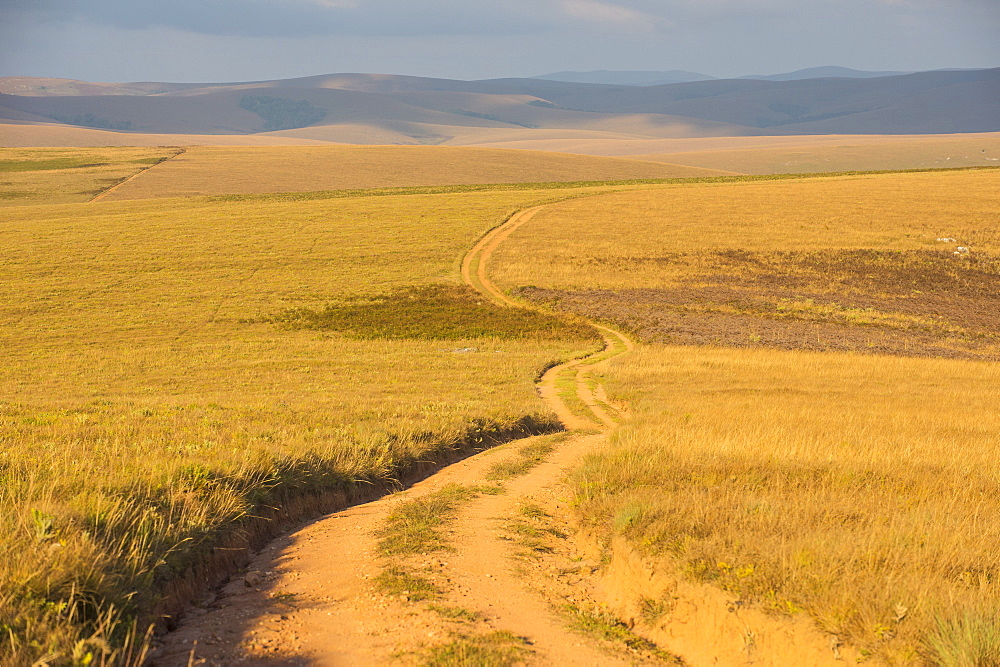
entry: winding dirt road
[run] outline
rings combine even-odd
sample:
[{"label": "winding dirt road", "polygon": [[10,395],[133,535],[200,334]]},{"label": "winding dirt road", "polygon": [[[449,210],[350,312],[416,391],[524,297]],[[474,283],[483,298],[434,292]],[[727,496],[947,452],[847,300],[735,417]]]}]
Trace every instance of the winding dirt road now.
[{"label": "winding dirt road", "polygon": [[[540,381],[539,392],[570,432],[511,442],[454,464],[400,493],[334,513],[272,543],[256,557],[249,569],[196,610],[153,652],[153,665],[211,664],[296,665],[421,664],[437,660],[457,664],[481,664],[502,655],[523,664],[604,665],[658,662],[665,657],[650,647],[626,648],[622,642],[572,628],[583,624],[599,628],[608,621],[591,597],[590,573],[598,568],[570,539],[568,492],[562,481],[583,455],[603,443],[619,412],[589,378],[594,369],[632,348],[632,341],[610,329],[598,326],[607,343],[604,351],[551,368]],[[402,504],[453,489],[472,489],[443,530],[451,550],[389,559],[380,553],[377,534]],[[489,282],[486,269],[491,253],[540,209],[520,212],[481,239],[462,261],[462,276],[470,285],[506,307],[521,307]],[[391,590],[375,585],[390,573],[414,573],[438,589],[434,600],[421,600],[417,590]],[[523,462],[530,452],[540,452],[534,466],[497,482],[497,464]],[[559,390],[576,394],[574,403],[586,405],[586,414],[577,414],[568,407]]]}]

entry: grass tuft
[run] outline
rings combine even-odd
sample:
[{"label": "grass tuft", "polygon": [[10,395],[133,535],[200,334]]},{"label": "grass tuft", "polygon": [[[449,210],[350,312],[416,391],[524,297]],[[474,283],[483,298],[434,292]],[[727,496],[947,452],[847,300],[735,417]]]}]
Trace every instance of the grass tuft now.
[{"label": "grass tuft", "polygon": [[426,665],[440,667],[505,667],[522,663],[531,653],[526,639],[505,631],[499,631],[483,635],[460,635],[450,643],[430,648],[426,658]]},{"label": "grass tuft", "polygon": [[376,590],[386,595],[403,597],[412,602],[416,602],[435,599],[441,595],[441,589],[426,578],[414,574],[406,569],[399,566],[390,566],[382,571],[373,581]]},{"label": "grass tuft", "polygon": [[946,667],[983,667],[993,665],[1000,665],[1000,608],[995,608],[989,613],[971,613],[944,615],[937,620],[936,627],[930,631],[925,639],[926,652],[932,663]]},{"label": "grass tuft", "polygon": [[481,620],[483,616],[479,613],[464,608],[444,605],[430,604],[427,608],[445,618],[451,620],[473,622]]},{"label": "grass tuft", "polygon": [[440,529],[455,516],[458,506],[463,502],[477,496],[477,491],[472,488],[455,484],[450,484],[439,491],[419,498],[401,503],[387,518],[385,527],[378,532],[378,551],[383,556],[400,556],[429,553],[448,549],[447,542]]},{"label": "grass tuft", "polygon": [[588,634],[624,647],[632,651],[648,654],[662,661],[678,665],[684,664],[679,658],[662,650],[654,643],[636,634],[626,625],[611,614],[603,611],[589,611],[571,604],[565,604],[563,610],[569,618],[573,627]]},{"label": "grass tuft", "polygon": [[547,456],[554,450],[554,443],[565,438],[564,434],[558,434],[530,443],[520,448],[517,457],[496,462],[485,472],[488,480],[501,481],[522,475],[544,461]]}]

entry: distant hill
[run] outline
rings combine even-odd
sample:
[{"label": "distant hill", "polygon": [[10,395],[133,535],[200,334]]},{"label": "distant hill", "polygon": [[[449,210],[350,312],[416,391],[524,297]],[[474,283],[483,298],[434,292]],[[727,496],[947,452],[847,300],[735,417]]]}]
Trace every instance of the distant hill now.
[{"label": "distant hill", "polygon": [[823,66],[803,69],[791,72],[768,75],[747,75],[738,78],[747,79],[778,81],[787,81],[816,78],[873,78],[904,75],[914,73],[905,71],[865,71],[836,66]]},{"label": "distant hill", "polygon": [[[639,86],[647,86],[713,80],[718,80],[718,77],[681,70],[659,71],[620,71],[598,70],[596,71],[567,71],[535,76],[531,78],[565,82]],[[872,78],[903,75],[914,73],[909,71],[865,71],[836,66],[823,66],[801,69],[793,72],[764,75],[755,74],[742,76],[736,78],[775,81],[787,81],[816,78]]]},{"label": "distant hill", "polygon": [[681,70],[661,71],[620,71],[598,70],[596,71],[566,71],[530,77],[536,79],[577,83],[585,83],[644,86],[691,82],[696,81],[712,80],[717,77]]},{"label": "distant hill", "polygon": [[1000,131],[1000,68],[983,70],[941,71],[871,78],[827,77],[781,81],[746,79],[708,80],[646,86],[567,82],[533,78],[469,81],[372,74],[335,74],[274,81],[207,84],[142,82],[113,84],[24,77],[0,78],[0,145],[29,145],[4,138],[17,134],[19,142],[30,141],[25,125],[73,127],[122,133],[263,137],[357,144],[470,144],[494,141],[499,137],[596,136],[635,140],[691,137],[814,134],[920,134]]}]

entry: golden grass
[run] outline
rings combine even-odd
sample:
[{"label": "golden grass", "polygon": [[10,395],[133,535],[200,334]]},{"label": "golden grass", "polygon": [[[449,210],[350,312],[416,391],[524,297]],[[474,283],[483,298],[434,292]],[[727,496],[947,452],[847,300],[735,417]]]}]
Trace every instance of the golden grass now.
[{"label": "golden grass", "polygon": [[733,171],[751,174],[798,173],[983,166],[1000,166],[1000,133],[895,138],[883,136],[867,138],[844,137],[834,142],[826,141],[811,143],[805,137],[795,137],[790,146],[740,148],[641,154],[632,157],[670,163]]},{"label": "golden grass", "polygon": [[[574,477],[580,518],[606,535],[622,534],[669,570],[717,585],[776,613],[808,613],[829,631],[881,660],[897,663],[924,660],[946,664],[994,664],[1000,657],[1000,535],[995,519],[1000,508],[1000,424],[997,411],[1000,371],[993,363],[688,346],[646,348],[608,370],[611,399],[632,405],[632,416],[607,451],[589,460]],[[983,330],[984,308],[995,309],[996,260],[1000,247],[1000,172],[972,171],[858,176],[758,182],[649,186],[550,205],[500,247],[491,266],[495,283],[539,300],[591,317],[605,317],[627,326],[676,311],[682,324],[712,310],[714,327],[739,327],[728,340],[752,347],[757,326],[765,322],[780,335],[800,323],[809,334],[817,321],[888,337],[912,327],[931,337],[973,332],[995,341],[996,330]],[[957,244],[972,248],[971,256],[952,255]],[[757,324],[734,318],[752,314]]]},{"label": "golden grass", "polygon": [[534,391],[534,379],[544,366],[594,344],[586,340],[483,338],[438,340],[349,338],[335,332],[283,329],[262,320],[288,307],[318,308],[348,297],[377,295],[414,285],[457,284],[460,257],[479,235],[517,209],[551,194],[522,191],[281,202],[182,200],[11,207],[0,232],[6,259],[0,267],[0,324],[3,328],[0,418],[0,532],[5,535],[0,554],[0,662],[29,663],[51,651],[64,660],[76,649],[101,657],[103,641],[121,647],[127,623],[100,622],[124,613],[124,620],[156,607],[160,585],[203,563],[249,516],[323,492],[349,492],[353,480],[387,481],[406,466],[464,442],[490,442],[491,434],[554,426]]},{"label": "golden grass", "polygon": [[[1000,252],[1000,170],[865,175],[739,183],[653,186],[552,205],[538,214],[532,224],[517,231],[498,251],[494,274],[500,284],[570,289],[584,288],[664,287],[675,284],[679,274],[648,270],[647,260],[672,253],[722,249],[758,251],[799,251],[867,248],[892,250],[949,249],[961,244],[985,252]],[[957,244],[941,244],[936,238],[956,238]]]},{"label": "golden grass", "polygon": [[646,341],[893,353],[985,359],[1000,359],[997,314],[1000,310],[1000,170],[989,169],[924,173],[895,173],[749,182],[649,186],[549,206],[530,225],[516,232],[498,252],[495,275],[499,284],[530,299],[592,318],[614,320]]},{"label": "golden grass", "polygon": [[178,158],[119,188],[111,197],[115,199],[136,199],[204,194],[237,194],[333,190],[406,186],[567,181],[595,181],[710,176],[717,171],[623,159],[497,149],[427,146],[344,146],[304,147],[194,147]]},{"label": "golden grass", "polygon": [[878,659],[900,664],[922,659],[945,664],[994,664],[1000,653],[1000,525],[1000,476],[1000,366],[984,363],[709,348],[649,347],[614,365],[610,375],[610,396],[630,403],[634,414],[606,450],[590,458],[574,476],[579,515],[606,535],[622,534],[663,564],[779,613],[809,613],[826,629]]},{"label": "golden grass", "polygon": [[64,203],[85,202],[114,185],[164,159],[175,156],[179,149],[162,147],[144,148],[97,148],[23,149],[0,148],[0,207],[50,203]]}]

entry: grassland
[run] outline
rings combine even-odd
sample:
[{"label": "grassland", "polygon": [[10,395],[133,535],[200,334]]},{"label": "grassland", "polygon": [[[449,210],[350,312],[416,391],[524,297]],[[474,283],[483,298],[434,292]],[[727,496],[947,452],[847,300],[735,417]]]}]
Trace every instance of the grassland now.
[{"label": "grassland", "polygon": [[136,199],[175,196],[300,192],[365,188],[571,181],[595,181],[713,176],[727,173],[698,167],[686,167],[627,159],[496,149],[431,146],[304,146],[253,149],[253,160],[246,160],[247,150],[241,147],[192,147],[182,156],[116,190],[111,199]]},{"label": "grassland", "polygon": [[48,203],[63,203],[86,202],[102,192],[141,171],[177,155],[178,148],[152,147],[148,148],[97,148],[23,149],[0,148],[0,207]]},{"label": "grassland", "polygon": [[[985,362],[804,353],[804,347],[991,359],[996,357],[1000,180],[995,170],[675,184],[562,182],[589,176],[574,157],[536,172],[554,183],[505,187],[432,184],[429,172],[440,167],[460,179],[467,163],[407,162],[423,182],[403,189],[309,191],[335,182],[313,173],[338,147],[260,186],[265,170],[230,171],[201,186],[184,169],[236,163],[237,153],[185,153],[129,182],[136,200],[87,202],[96,192],[175,152],[172,148],[5,152],[8,186],[33,195],[5,201],[0,272],[0,509],[0,655],[11,664],[87,662],[133,650],[147,614],[166,611],[201,581],[241,560],[247,547],[282,522],[397,478],[424,461],[557,426],[534,392],[534,378],[552,362],[598,346],[597,336],[567,320],[494,307],[459,286],[459,259],[481,234],[520,208],[551,203],[505,242],[491,261],[496,282],[534,301],[623,324],[649,341],[726,344],[730,349],[656,346],[610,371],[612,400],[632,402],[635,416],[606,453],[588,461],[575,480],[580,513],[599,532],[626,535],[665,566],[722,586],[776,613],[810,613],[827,628],[879,658],[940,660],[996,635],[998,558],[995,548],[996,370]],[[405,185],[379,174],[402,153],[374,149],[352,187]],[[215,195],[149,199],[157,189],[177,196],[210,190]],[[277,165],[279,151],[264,152],[262,162]]]},{"label": "grassland", "polygon": [[905,356],[996,358],[1000,178],[995,170],[639,188],[550,206],[511,236],[495,255],[493,281],[527,298],[573,312],[614,321],[653,343],[607,371],[610,398],[632,405],[633,414],[604,453],[591,457],[574,476],[580,520],[607,539],[622,535],[666,571],[722,587],[744,601],[779,614],[809,614],[827,630],[875,659],[891,663],[994,664],[1000,657],[1000,540],[995,526],[1000,425],[996,421],[998,373],[994,363]]},{"label": "grassland", "polygon": [[[567,355],[596,346],[596,337],[540,318],[536,335],[527,335],[516,312],[517,328],[499,317],[489,332],[458,326],[419,336],[409,310],[391,306],[429,289],[439,297],[426,326],[470,307],[462,294],[453,296],[462,252],[515,209],[552,198],[552,192],[514,191],[280,201],[222,201],[199,198],[8,207],[0,235],[6,258],[0,269],[0,346],[5,361],[0,372],[0,505],[3,509],[0,554],[0,651],[7,663],[86,661],[123,645],[130,619],[165,610],[191,579],[211,579],[213,565],[232,566],[256,538],[272,532],[264,521],[315,510],[373,484],[386,484],[421,462],[456,449],[483,447],[509,434],[550,430],[556,425],[535,394],[533,381],[544,367]],[[341,320],[293,328],[277,320],[291,309],[320,313],[366,303],[371,328],[350,331]]]},{"label": "grassland", "polygon": [[911,137],[832,137],[813,139],[797,137],[786,145],[766,146],[766,141],[755,147],[657,153],[632,156],[638,158],[752,174],[833,172],[853,170],[880,170],[955,167],[995,166],[1000,165],[1000,133]]},{"label": "grassland", "polygon": [[996,170],[866,175],[636,189],[552,206],[539,214],[537,223],[515,234],[499,251],[497,277],[501,284],[519,288],[525,297],[589,316],[616,320],[646,340],[673,343],[717,344],[824,350],[847,350],[994,359],[998,356],[1000,252],[1000,175]]},{"label": "grassland", "polygon": [[579,516],[606,537],[622,534],[648,555],[691,578],[719,586],[743,600],[780,614],[809,613],[827,630],[868,655],[891,664],[995,664],[1000,655],[1000,538],[998,497],[1000,369],[989,363],[812,353],[696,347],[647,347],[616,366],[610,377],[611,398],[628,401],[634,411],[632,420],[616,434],[613,444],[574,473]]}]

